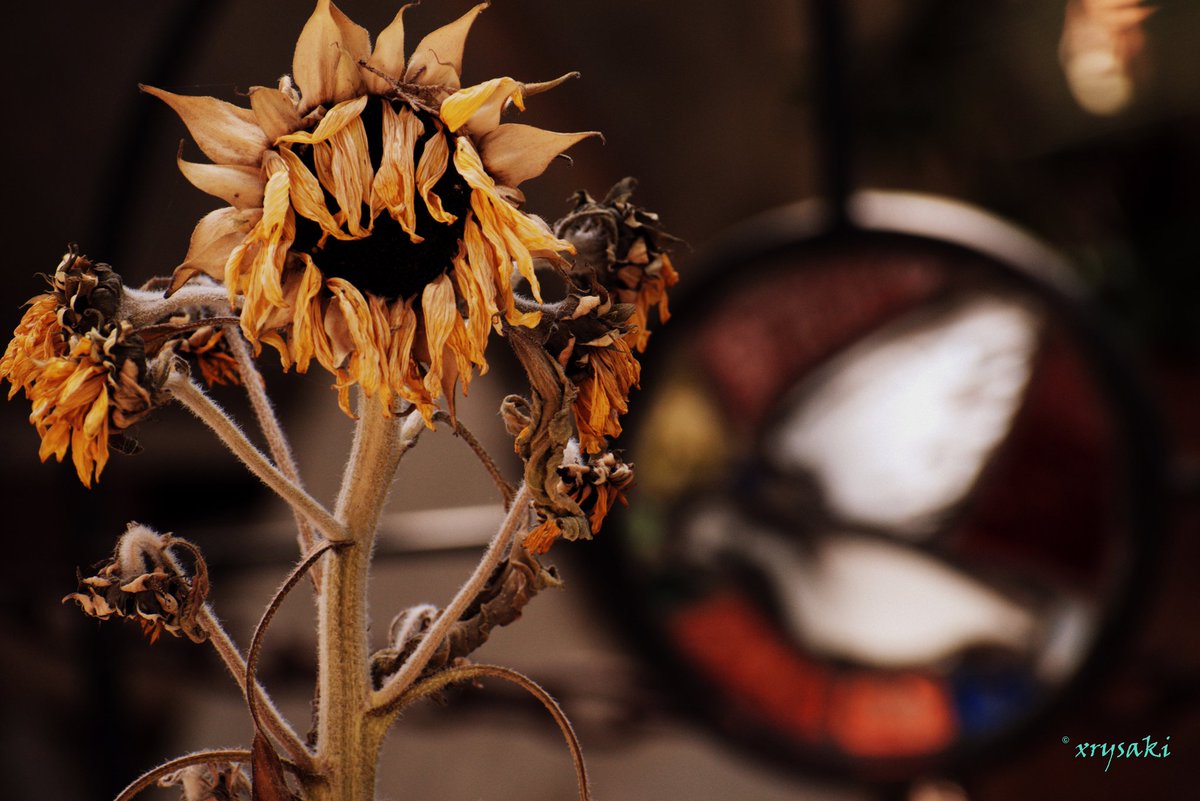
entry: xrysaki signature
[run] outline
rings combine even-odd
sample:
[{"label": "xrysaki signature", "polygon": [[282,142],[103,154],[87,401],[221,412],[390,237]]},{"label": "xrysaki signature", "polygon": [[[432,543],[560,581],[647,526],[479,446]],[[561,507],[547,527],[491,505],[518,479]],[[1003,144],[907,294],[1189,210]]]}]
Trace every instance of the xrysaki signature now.
[{"label": "xrysaki signature", "polygon": [[[1095,758],[1106,759],[1105,772],[1110,769],[1113,758],[1145,758],[1158,759],[1170,757],[1170,736],[1166,737],[1161,744],[1147,736],[1140,740],[1122,743],[1095,743],[1089,742],[1075,743],[1075,758]],[[1070,743],[1070,738],[1064,736],[1062,740],[1064,744]]]}]

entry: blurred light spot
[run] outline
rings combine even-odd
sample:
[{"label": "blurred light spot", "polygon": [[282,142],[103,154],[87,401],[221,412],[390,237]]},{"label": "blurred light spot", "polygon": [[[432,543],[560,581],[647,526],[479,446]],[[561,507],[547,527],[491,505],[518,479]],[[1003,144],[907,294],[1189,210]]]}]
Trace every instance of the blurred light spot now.
[{"label": "blurred light spot", "polygon": [[1060,45],[1060,57],[1070,91],[1082,108],[1091,114],[1103,116],[1116,114],[1129,105],[1134,95],[1134,63],[1144,49],[1145,39],[1141,24],[1155,9],[1140,6],[1139,0],[1069,0],[1066,10],[1063,33]]}]

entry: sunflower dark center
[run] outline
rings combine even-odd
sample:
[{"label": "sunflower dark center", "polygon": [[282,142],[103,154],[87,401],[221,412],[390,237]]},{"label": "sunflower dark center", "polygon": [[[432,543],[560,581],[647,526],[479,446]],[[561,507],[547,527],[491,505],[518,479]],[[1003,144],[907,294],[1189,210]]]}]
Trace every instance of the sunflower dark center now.
[{"label": "sunflower dark center", "polygon": [[[385,209],[375,220],[372,234],[359,240],[339,240],[329,237],[321,247],[322,232],[318,224],[300,215],[296,216],[296,238],[291,250],[308,253],[326,278],[338,277],[348,281],[361,291],[390,300],[413,297],[433,280],[450,269],[461,239],[469,206],[470,188],[455,168],[452,157],[446,171],[433,188],[446,211],[456,216],[455,223],[443,224],[433,219],[419,193],[414,193],[416,232],[424,240],[416,244]],[[362,114],[373,167],[378,170],[382,154],[382,102],[400,102],[371,97]],[[419,160],[425,144],[432,136],[450,136],[435,124],[433,115],[419,109],[416,113],[426,131],[416,145],[414,163]],[[316,174],[311,147],[296,150],[302,161]],[[339,206],[332,194],[325,188],[326,205],[334,212]],[[363,203],[362,220],[369,220],[370,209]]]}]

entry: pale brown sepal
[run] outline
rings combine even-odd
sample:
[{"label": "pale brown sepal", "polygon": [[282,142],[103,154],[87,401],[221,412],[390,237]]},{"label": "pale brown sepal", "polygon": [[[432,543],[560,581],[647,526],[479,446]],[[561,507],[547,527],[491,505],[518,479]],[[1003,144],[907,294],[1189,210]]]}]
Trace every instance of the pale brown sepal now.
[{"label": "pale brown sepal", "polygon": [[[398,81],[403,74],[405,65],[404,44],[405,40],[403,18],[404,13],[415,4],[409,3],[401,7],[393,20],[378,36],[373,53],[367,61],[367,65],[382,74]],[[364,69],[362,75],[368,89],[374,94],[385,94],[393,88],[389,81],[372,71]]]},{"label": "pale brown sepal", "polygon": [[214,163],[257,167],[269,143],[253,112],[212,97],[178,95],[155,87],[140,85],[141,90],[164,101],[179,115],[198,146]]},{"label": "pale brown sepal", "polygon": [[242,241],[246,234],[261,218],[261,209],[240,210],[232,206],[212,211],[201,219],[192,234],[185,260],[175,269],[166,296],[170,296],[192,277],[200,272],[220,281],[224,279],[225,265],[231,253]]},{"label": "pale brown sepal", "polygon": [[466,40],[474,20],[490,4],[485,2],[477,5],[457,20],[433,31],[421,40],[414,50],[405,73],[404,81],[429,86],[444,86],[455,90],[460,89],[463,52]]},{"label": "pale brown sepal", "polygon": [[183,145],[181,141],[177,162],[177,166],[186,179],[201,191],[219,198],[234,207],[241,209],[261,208],[265,184],[259,168],[224,164],[206,164],[189,162],[182,159]]},{"label": "pale brown sepal", "polygon": [[368,57],[370,50],[369,33],[354,23],[329,0],[318,0],[316,8],[298,38],[293,57],[293,75],[301,93],[299,113],[303,115],[320,104],[347,99],[353,92],[339,96],[339,89],[345,91],[347,87],[339,87],[339,79],[346,80],[346,71],[339,66],[347,60],[357,76],[357,62]]},{"label": "pale brown sepal", "polygon": [[280,137],[291,133],[301,128],[301,118],[293,100],[281,90],[265,87],[252,87],[249,91],[251,106],[258,124],[270,142],[274,143]]},{"label": "pale brown sepal", "polygon": [[518,123],[501,124],[481,141],[481,156],[487,170],[499,184],[514,187],[543,173],[551,161],[573,145],[587,138],[603,136],[598,132],[558,133]]}]

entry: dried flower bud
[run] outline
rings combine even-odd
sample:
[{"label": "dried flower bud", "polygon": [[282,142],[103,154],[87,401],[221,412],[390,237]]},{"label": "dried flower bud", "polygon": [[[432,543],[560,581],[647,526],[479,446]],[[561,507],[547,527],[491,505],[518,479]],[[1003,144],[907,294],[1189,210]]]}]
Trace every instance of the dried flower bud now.
[{"label": "dried flower bud", "polygon": [[240,766],[234,763],[211,763],[189,766],[167,774],[158,780],[158,785],[164,788],[179,786],[182,792],[182,801],[252,801],[252,792],[250,780]]},{"label": "dried flower bud", "polygon": [[[118,543],[111,559],[97,565],[95,575],[79,578],[79,591],[65,596],[62,601],[75,601],[85,614],[105,621],[114,615],[139,622],[145,635],[154,643],[164,630],[175,636],[185,636],[196,644],[205,641],[208,635],[198,622],[209,588],[206,564],[198,551],[191,543],[168,534],[159,535],[144,525],[131,523]],[[170,551],[174,547],[181,547],[190,552],[194,562],[192,576],[186,576]]]}]

